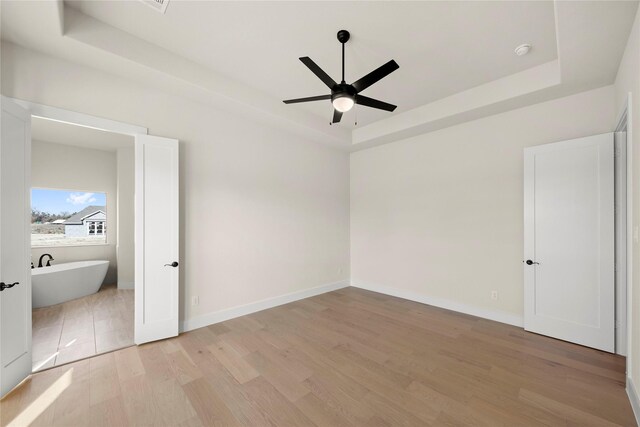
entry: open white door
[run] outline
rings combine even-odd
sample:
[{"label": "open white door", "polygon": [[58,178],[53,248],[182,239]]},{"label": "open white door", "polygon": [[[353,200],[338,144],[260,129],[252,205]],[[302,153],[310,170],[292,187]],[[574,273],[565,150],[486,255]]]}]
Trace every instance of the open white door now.
[{"label": "open white door", "polygon": [[1,283],[0,300],[0,396],[3,396],[30,374],[32,370],[31,338],[32,316],[30,255],[30,187],[31,113],[2,96],[2,106],[0,130],[0,279]]},{"label": "open white door", "polygon": [[179,149],[177,140],[145,135],[137,135],[135,139],[135,159],[136,165],[135,188],[136,229],[135,234],[135,343],[139,344],[178,335],[179,329],[179,185]]},{"label": "open white door", "polygon": [[610,352],[614,352],[615,338],[614,234],[614,154],[613,133],[532,147],[525,149],[524,193],[525,259],[524,269],[525,289],[525,329],[534,332]]}]

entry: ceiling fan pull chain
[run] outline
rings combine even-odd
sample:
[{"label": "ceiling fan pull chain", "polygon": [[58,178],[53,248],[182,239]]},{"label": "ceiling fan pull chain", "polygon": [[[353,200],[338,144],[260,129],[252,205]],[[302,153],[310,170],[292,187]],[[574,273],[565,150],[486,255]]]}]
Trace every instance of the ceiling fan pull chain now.
[{"label": "ceiling fan pull chain", "polygon": [[357,111],[358,107],[357,109],[357,102],[354,106],[355,118],[355,122],[354,126],[357,126],[358,124],[357,113],[358,115]]}]

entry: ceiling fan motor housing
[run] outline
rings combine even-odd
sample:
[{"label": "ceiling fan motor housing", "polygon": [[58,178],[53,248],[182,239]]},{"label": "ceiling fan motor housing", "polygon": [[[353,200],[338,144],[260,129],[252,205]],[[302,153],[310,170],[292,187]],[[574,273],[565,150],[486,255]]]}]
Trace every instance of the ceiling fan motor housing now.
[{"label": "ceiling fan motor housing", "polygon": [[343,83],[335,85],[332,91],[331,99],[332,101],[336,98],[348,96],[347,97],[355,98],[357,92],[353,86],[349,84]]}]

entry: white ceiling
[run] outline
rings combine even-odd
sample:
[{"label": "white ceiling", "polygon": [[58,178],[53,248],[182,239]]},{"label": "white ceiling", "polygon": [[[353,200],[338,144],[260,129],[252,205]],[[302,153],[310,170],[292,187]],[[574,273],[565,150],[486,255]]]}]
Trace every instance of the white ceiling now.
[{"label": "white ceiling", "polygon": [[[402,139],[462,122],[612,84],[614,80],[638,8],[638,1],[456,1],[430,2],[362,1],[318,2],[171,1],[164,16],[138,1],[0,1],[2,40],[132,80],[293,133],[301,137],[353,151]],[[347,46],[347,82],[351,82],[393,58],[401,68],[365,91],[365,95],[399,105],[393,114],[362,107],[357,108],[358,126],[353,127],[356,112],[346,113],[340,126],[329,126],[331,111],[330,102],[284,105],[281,100],[327,93],[327,89],[297,58],[308,55],[337,80],[340,72],[340,47],[334,34],[343,27],[353,34]],[[534,45],[530,55],[517,58],[512,49],[523,42]]]},{"label": "white ceiling", "polygon": [[106,151],[115,151],[119,148],[133,147],[134,138],[131,136],[104,131],[36,117],[32,117],[32,139],[34,140]]},{"label": "white ceiling", "polygon": [[[346,46],[346,81],[352,82],[391,59],[395,59],[401,68],[365,91],[365,95],[399,105],[394,114],[359,106],[356,117],[361,126],[549,61],[557,58],[553,1],[496,2],[194,2],[173,0],[164,16],[138,1],[105,2],[97,1],[72,1],[64,3],[98,20],[179,55],[279,100],[330,93],[325,85],[297,59],[308,55],[336,80],[340,80],[340,46],[335,33],[342,28],[351,31],[352,37]],[[291,105],[287,108],[306,110],[328,122],[332,112],[330,100],[312,103]],[[528,56],[517,57],[512,50],[521,43],[531,43],[534,48]],[[353,128],[356,112],[346,113],[340,126]]]}]

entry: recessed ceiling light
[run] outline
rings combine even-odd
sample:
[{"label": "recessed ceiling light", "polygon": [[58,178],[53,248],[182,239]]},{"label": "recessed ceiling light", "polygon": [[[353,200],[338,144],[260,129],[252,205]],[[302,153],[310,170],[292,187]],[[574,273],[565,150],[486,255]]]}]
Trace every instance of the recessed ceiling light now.
[{"label": "recessed ceiling light", "polygon": [[529,44],[523,44],[518,46],[517,46],[514,51],[516,55],[521,56],[526,55],[531,49],[531,45]]}]

